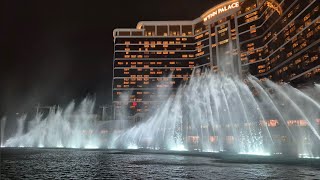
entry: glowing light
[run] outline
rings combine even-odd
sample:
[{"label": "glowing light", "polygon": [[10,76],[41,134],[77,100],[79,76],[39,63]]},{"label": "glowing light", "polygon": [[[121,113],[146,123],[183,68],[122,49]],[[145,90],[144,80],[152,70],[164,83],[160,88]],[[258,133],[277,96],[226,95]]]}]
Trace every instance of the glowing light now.
[{"label": "glowing light", "polygon": [[215,153],[219,153],[219,151],[215,151],[211,149],[205,149],[207,150],[203,150],[203,152],[208,152]]},{"label": "glowing light", "polygon": [[178,145],[174,147],[169,150],[176,151],[187,151],[187,149],[183,146],[185,145]]},{"label": "glowing light", "polygon": [[132,106],[136,107],[137,106],[137,102],[132,102]]},{"label": "glowing light", "polygon": [[43,144],[39,144],[38,147],[39,148],[43,148],[45,146]]},{"label": "glowing light", "polygon": [[99,149],[99,147],[95,145],[87,145],[83,148],[88,149]]},{"label": "glowing light", "polygon": [[245,155],[250,155],[265,156],[271,156],[271,154],[270,153],[262,152],[241,152],[238,154]]},{"label": "glowing light", "polygon": [[320,156],[315,156],[307,154],[299,154],[298,157],[304,159],[320,159]]},{"label": "glowing light", "polygon": [[131,144],[126,148],[129,149],[138,149],[138,146],[135,144]]},{"label": "glowing light", "polygon": [[57,148],[64,148],[64,147],[60,141],[57,145]]}]

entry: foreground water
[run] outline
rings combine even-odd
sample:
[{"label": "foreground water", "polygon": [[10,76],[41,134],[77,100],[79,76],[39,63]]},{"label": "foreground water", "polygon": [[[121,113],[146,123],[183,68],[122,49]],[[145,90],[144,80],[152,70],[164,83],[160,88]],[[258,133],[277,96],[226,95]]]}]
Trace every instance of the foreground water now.
[{"label": "foreground water", "polygon": [[1,179],[46,179],[50,178],[73,179],[168,179],[291,179],[320,179],[320,167],[311,167],[291,165],[259,164],[224,163],[216,159],[208,157],[187,156],[179,155],[148,154],[136,153],[128,151],[80,150],[74,149],[45,149],[4,148],[0,149],[1,155]]}]

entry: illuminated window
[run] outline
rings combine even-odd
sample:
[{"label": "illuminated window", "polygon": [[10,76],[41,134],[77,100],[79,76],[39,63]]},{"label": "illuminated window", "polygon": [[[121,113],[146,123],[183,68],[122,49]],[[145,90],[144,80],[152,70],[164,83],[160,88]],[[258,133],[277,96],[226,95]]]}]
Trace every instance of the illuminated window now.
[{"label": "illuminated window", "polygon": [[259,14],[257,13],[259,12],[255,11],[251,13],[250,13],[245,16],[245,18],[249,18],[253,16]]},{"label": "illuminated window", "polygon": [[256,33],[256,27],[257,26],[253,25],[251,26],[250,27],[250,32],[251,34]]},{"label": "illuminated window", "polygon": [[262,73],[266,72],[266,70],[264,69],[262,69],[257,72]]},{"label": "illuminated window", "polygon": [[299,64],[301,61],[300,57],[299,59],[295,60],[295,64]]},{"label": "illuminated window", "polygon": [[287,122],[288,126],[307,126],[308,124],[306,120],[288,120]]},{"label": "illuminated window", "polygon": [[318,55],[314,55],[316,56],[311,57],[311,62],[313,62],[317,60],[318,60]]},{"label": "illuminated window", "polygon": [[315,32],[311,31],[309,33],[308,31],[307,38],[310,38],[314,33]]},{"label": "illuminated window", "polygon": [[179,36],[180,34],[180,25],[172,25],[170,26],[169,27],[169,35],[172,36]]},{"label": "illuminated window", "polygon": [[246,23],[249,22],[253,21],[257,19],[258,19],[258,15],[256,15],[254,16],[249,18],[245,20]]},{"label": "illuminated window", "polygon": [[197,52],[196,57],[202,56],[200,55],[204,55],[204,51],[198,53]]},{"label": "illuminated window", "polygon": [[195,37],[196,40],[202,38],[203,36],[203,34],[201,34]]},{"label": "illuminated window", "polygon": [[304,21],[307,21],[310,17],[311,16],[310,13],[308,14],[304,17]]},{"label": "illuminated window", "polygon": [[219,42],[220,45],[227,43],[228,43],[229,39],[225,39],[225,40]]}]

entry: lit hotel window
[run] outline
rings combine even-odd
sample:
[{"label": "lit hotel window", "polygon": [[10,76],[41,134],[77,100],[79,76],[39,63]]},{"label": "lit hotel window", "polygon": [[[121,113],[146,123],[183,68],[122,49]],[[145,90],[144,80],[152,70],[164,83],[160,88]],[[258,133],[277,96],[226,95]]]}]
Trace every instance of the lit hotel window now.
[{"label": "lit hotel window", "polygon": [[196,40],[202,38],[203,36],[203,34],[201,34],[195,37]]},{"label": "lit hotel window", "polygon": [[288,126],[307,126],[308,124],[306,120],[288,120],[287,122]]},{"label": "lit hotel window", "polygon": [[245,20],[246,23],[253,21],[257,19],[258,19],[258,15],[254,16]]}]

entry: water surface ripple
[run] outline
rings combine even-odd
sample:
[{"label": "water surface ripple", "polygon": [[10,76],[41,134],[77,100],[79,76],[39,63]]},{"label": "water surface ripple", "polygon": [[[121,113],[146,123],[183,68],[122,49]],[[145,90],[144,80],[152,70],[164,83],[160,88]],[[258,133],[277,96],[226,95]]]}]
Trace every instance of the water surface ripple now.
[{"label": "water surface ripple", "polygon": [[179,155],[147,154],[135,153],[123,151],[87,150],[63,149],[25,149],[5,148],[0,150],[1,154],[1,180],[8,179],[103,179],[229,179],[304,179],[320,179],[320,167],[310,167],[290,165],[258,164],[224,163],[208,157],[185,156]]}]

